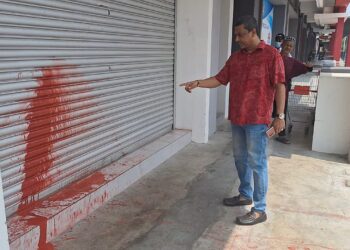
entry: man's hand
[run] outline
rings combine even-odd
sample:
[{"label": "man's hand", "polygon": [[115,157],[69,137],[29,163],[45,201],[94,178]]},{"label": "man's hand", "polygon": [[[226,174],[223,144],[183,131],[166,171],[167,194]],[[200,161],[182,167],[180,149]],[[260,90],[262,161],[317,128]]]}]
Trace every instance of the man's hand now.
[{"label": "man's hand", "polygon": [[304,64],[305,66],[309,68],[313,68],[314,65],[312,63],[308,62]]},{"label": "man's hand", "polygon": [[185,90],[190,93],[191,93],[192,89],[197,88],[199,83],[199,82],[200,81],[197,80],[193,81],[181,84],[178,86],[185,87]]},{"label": "man's hand", "polygon": [[283,119],[275,118],[273,122],[272,121],[272,126],[273,126],[277,134],[278,133],[279,133],[285,129],[285,120]]}]

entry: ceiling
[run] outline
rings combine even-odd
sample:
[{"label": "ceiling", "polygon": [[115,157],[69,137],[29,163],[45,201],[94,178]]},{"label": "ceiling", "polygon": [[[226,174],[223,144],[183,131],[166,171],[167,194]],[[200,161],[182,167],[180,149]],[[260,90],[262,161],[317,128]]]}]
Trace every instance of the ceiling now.
[{"label": "ceiling", "polygon": [[292,19],[298,19],[298,15],[296,11],[290,6],[289,9],[289,18]]},{"label": "ceiling", "polygon": [[[337,7],[346,7],[350,2],[350,0],[299,0],[300,4],[300,10],[307,18],[307,23],[310,23],[314,28],[318,28],[318,30],[323,30],[327,29],[327,31],[333,31],[328,29],[333,25],[337,23],[339,17],[346,17],[346,13],[334,13],[339,12]],[[289,0],[268,0],[274,5],[285,5]],[[289,12],[289,18],[298,18],[298,15],[290,5]]]},{"label": "ceiling", "polygon": [[300,2],[300,8],[301,12],[305,14],[307,17],[307,22],[310,23],[316,23],[314,14],[327,13],[333,13],[334,10],[335,0],[299,0]]},{"label": "ceiling", "polygon": [[[317,13],[332,13],[334,8],[333,8],[336,2],[336,0],[299,0],[300,2],[300,6],[301,12],[305,14],[307,17],[307,22],[310,23],[315,23],[314,14]],[[284,5],[289,1],[285,0],[270,0],[271,4],[276,5]],[[290,18],[297,18],[297,13],[294,12],[290,13]],[[319,4],[319,8],[317,5],[317,2],[322,5],[322,8]],[[348,1],[346,0],[339,0],[342,1]]]},{"label": "ceiling", "polygon": [[287,1],[285,0],[270,0],[270,3],[274,5],[285,5]]}]

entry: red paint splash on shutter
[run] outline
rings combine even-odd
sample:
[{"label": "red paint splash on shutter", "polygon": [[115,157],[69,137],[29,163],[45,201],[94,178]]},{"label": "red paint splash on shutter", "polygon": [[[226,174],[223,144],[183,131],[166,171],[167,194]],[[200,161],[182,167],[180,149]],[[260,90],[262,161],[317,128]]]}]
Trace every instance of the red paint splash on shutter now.
[{"label": "red paint splash on shutter", "polygon": [[68,93],[64,85],[70,83],[69,77],[64,74],[64,68],[60,66],[41,68],[42,76],[36,79],[39,85],[35,90],[36,97],[31,100],[26,119],[28,123],[26,145],[24,168],[23,172],[25,176],[22,185],[22,198],[18,210],[26,209],[26,207],[36,199],[37,194],[49,186],[52,182],[52,178],[49,174],[49,170],[53,167],[54,161],[54,157],[52,153],[54,145],[58,138],[68,138],[71,134],[64,122],[59,126],[57,124],[64,121],[69,121],[69,108],[68,104],[64,102],[64,98]]}]

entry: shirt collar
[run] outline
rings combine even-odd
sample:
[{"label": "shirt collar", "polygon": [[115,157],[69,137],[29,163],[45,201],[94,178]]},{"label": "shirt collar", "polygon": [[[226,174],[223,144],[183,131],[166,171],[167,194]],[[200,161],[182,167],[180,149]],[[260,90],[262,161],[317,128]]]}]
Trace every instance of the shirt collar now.
[{"label": "shirt collar", "polygon": [[[261,40],[257,47],[255,51],[252,52],[255,52],[257,50],[262,50],[266,47],[266,43],[262,40]],[[242,52],[248,53],[249,52],[245,49],[241,49]]]},{"label": "shirt collar", "polygon": [[261,40],[257,47],[257,49],[264,49],[266,47],[266,43],[262,40]]}]

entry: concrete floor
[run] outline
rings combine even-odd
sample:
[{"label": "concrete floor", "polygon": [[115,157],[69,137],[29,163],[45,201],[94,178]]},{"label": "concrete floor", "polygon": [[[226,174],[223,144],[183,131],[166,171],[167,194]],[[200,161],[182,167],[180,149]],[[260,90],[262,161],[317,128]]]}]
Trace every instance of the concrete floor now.
[{"label": "concrete floor", "polygon": [[346,187],[346,181],[350,179],[350,166],[344,157],[310,152],[309,138],[305,138],[301,129],[293,128],[293,144],[283,145],[272,140],[270,144],[270,158],[269,169],[270,183],[268,195],[268,220],[264,223],[253,226],[238,226],[234,224],[235,217],[248,211],[250,207],[230,208],[224,207],[221,202],[223,198],[235,194],[239,183],[233,164],[230,133],[227,126],[223,126],[223,131],[216,133],[208,144],[191,144],[121,194],[115,197],[106,205],[62,235],[53,242],[55,249],[64,250],[82,249],[87,250],[123,249],[140,250],[152,250],[165,249],[174,250],[197,249],[204,250],[239,249],[284,249],[288,250],[339,249],[350,249],[350,187]]}]

